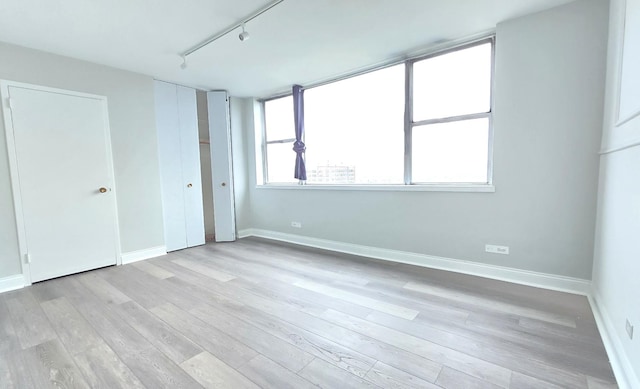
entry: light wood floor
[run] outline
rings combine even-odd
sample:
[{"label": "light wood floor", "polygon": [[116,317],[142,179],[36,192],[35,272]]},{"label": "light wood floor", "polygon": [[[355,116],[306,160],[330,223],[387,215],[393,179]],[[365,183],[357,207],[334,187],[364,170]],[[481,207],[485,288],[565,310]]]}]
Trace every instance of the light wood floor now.
[{"label": "light wood floor", "polygon": [[234,243],[206,245],[131,265],[112,267],[35,284],[31,287],[0,295],[0,388],[89,387],[114,388],[120,387],[175,388],[215,387],[240,388],[455,388],[615,388],[615,381],[586,298],[458,274],[384,262],[253,239],[245,239]]}]

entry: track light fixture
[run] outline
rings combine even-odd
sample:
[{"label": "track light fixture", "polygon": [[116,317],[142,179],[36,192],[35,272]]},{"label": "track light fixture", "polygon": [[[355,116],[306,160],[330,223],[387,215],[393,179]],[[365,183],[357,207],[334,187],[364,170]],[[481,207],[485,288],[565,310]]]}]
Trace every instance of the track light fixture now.
[{"label": "track light fixture", "polygon": [[245,30],[245,23],[242,23],[241,28],[242,26],[242,32],[238,35],[240,41],[245,41],[249,39],[250,38],[250,34],[246,31]]},{"label": "track light fixture", "polygon": [[245,41],[249,39],[250,35],[245,29],[245,24],[249,22],[268,11],[272,8],[284,1],[285,0],[274,0],[262,8],[245,17],[239,22],[229,26],[223,30],[179,55],[183,58],[183,62],[180,67],[185,70],[187,66],[187,57],[206,46],[240,27],[242,28],[242,32],[238,35],[239,41]]}]

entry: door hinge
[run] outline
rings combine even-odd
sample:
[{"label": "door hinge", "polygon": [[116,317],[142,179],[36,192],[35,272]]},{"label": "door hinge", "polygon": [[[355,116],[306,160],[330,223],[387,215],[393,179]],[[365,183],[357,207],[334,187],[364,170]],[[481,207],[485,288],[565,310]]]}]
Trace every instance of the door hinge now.
[{"label": "door hinge", "polygon": [[31,256],[28,252],[26,255],[25,253],[25,263],[27,264],[31,264]]},{"label": "door hinge", "polygon": [[13,109],[13,102],[11,98],[6,98],[6,103],[9,109]]}]

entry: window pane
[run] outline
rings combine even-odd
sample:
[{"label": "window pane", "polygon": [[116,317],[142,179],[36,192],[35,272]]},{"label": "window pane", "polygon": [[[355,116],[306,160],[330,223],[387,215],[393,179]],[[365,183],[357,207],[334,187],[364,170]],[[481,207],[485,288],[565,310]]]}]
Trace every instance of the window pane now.
[{"label": "window pane", "polygon": [[295,138],[293,100],[292,96],[289,96],[272,100],[265,101],[265,117],[266,137],[267,141],[289,139]]},{"label": "window pane", "polygon": [[413,122],[430,119],[449,117],[467,114],[486,112],[490,111],[491,71],[491,42],[427,59],[415,63],[413,71]]},{"label": "window pane", "polygon": [[267,166],[268,172],[267,182],[272,183],[295,183],[299,180],[294,179],[295,161],[295,152],[292,150],[293,146],[293,142],[288,143],[276,143],[267,145]]},{"label": "window pane", "polygon": [[487,174],[489,121],[486,117],[482,119],[468,120],[413,127],[412,158],[412,182],[421,183],[484,183],[488,181]]},{"label": "window pane", "polygon": [[308,183],[339,184],[351,183],[366,184],[403,184],[404,132],[404,65],[398,65],[384,69],[311,89],[305,91],[305,133],[307,172]]}]

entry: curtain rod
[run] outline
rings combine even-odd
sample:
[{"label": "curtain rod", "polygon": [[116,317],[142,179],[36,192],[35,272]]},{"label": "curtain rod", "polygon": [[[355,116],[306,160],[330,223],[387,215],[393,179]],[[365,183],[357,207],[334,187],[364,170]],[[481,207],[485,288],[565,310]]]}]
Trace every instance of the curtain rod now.
[{"label": "curtain rod", "polygon": [[275,0],[270,3],[264,7],[256,11],[242,19],[241,21],[231,25],[226,28],[218,33],[210,37],[181,54],[181,57],[185,58],[190,55],[206,46],[236,29],[256,18],[269,10],[279,4],[285,0]]}]

